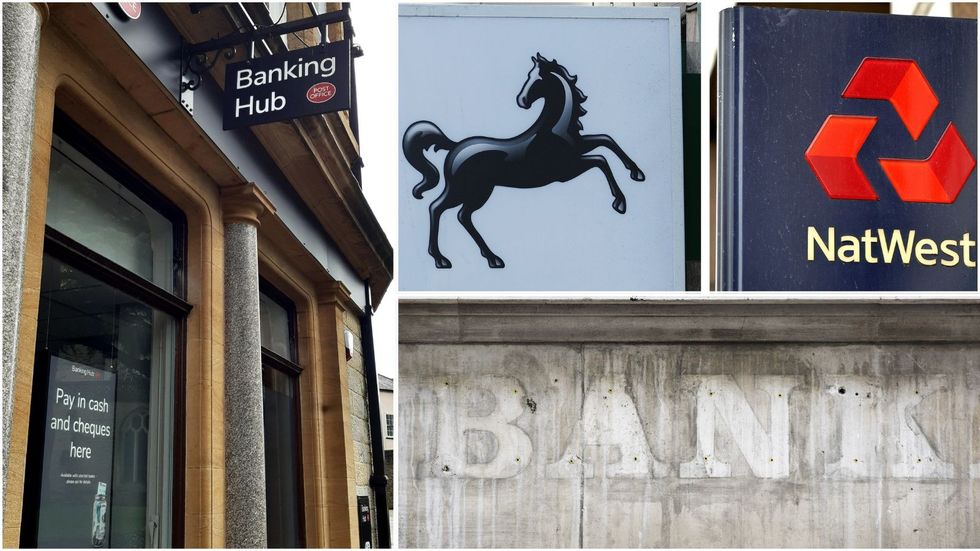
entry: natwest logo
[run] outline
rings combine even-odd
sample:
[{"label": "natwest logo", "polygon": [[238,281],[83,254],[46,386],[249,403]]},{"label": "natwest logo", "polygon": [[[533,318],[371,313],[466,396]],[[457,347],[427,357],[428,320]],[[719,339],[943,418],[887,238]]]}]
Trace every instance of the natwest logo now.
[{"label": "natwest logo", "polygon": [[[877,200],[878,196],[857,161],[858,153],[877,122],[877,117],[830,114],[805,153],[805,157],[828,196],[834,199]],[[977,163],[951,121],[929,157],[923,160],[883,158],[877,160],[903,202],[954,203]],[[886,100],[890,102],[913,139],[917,140],[940,102],[916,61],[912,60],[867,57],[863,60],[842,93],[842,97],[852,99]]]}]

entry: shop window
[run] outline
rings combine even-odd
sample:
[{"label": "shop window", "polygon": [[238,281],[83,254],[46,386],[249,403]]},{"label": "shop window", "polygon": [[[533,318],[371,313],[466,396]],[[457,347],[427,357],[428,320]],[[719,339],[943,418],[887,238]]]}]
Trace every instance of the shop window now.
[{"label": "shop window", "polygon": [[264,281],[260,285],[260,315],[262,350],[263,405],[265,444],[267,525],[268,544],[270,548],[289,548],[302,547],[305,543],[303,532],[303,519],[299,427],[299,377],[301,369],[297,362],[295,309],[290,300]]},{"label": "shop window", "polygon": [[[294,329],[293,325],[294,316],[288,308],[282,304],[289,304],[272,298],[263,291],[260,295],[260,303],[261,341],[262,347],[291,362],[296,363],[295,346],[293,341]],[[272,293],[267,287],[263,285],[264,289]]]},{"label": "shop window", "polygon": [[41,283],[21,543],[25,547],[170,547],[182,541],[174,536],[182,512],[175,509],[174,480],[180,478],[177,435],[182,435],[181,420],[177,418],[181,378],[179,342],[190,306],[176,293],[182,291],[182,247],[185,223],[181,214],[59,112],[53,138]]},{"label": "shop window", "polygon": [[55,135],[52,152],[46,225],[167,291],[173,292],[174,234],[173,222],[155,209],[60,137]]}]

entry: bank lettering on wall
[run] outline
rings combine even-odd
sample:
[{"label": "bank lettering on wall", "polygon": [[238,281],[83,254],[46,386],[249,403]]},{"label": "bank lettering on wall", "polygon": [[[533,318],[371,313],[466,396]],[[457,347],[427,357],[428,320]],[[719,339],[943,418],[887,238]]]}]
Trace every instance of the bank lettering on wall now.
[{"label": "bank lettering on wall", "polygon": [[[655,409],[660,416],[674,410],[673,423],[690,424],[692,443],[676,442],[675,449],[694,448],[694,456],[657,456],[643,427],[664,425],[644,416],[649,409],[638,408],[621,375],[602,376],[585,389],[578,423],[556,449],[553,433],[539,441],[518,422],[523,416],[547,414],[553,404],[532,400],[533,392],[518,377],[498,375],[483,377],[450,376],[420,392],[432,419],[425,422],[436,431],[434,456],[422,464],[416,474],[421,478],[505,479],[527,472],[550,479],[633,478],[727,478],[737,476],[732,464],[743,460],[754,478],[784,480],[801,471],[821,473],[826,480],[910,479],[935,480],[980,476],[978,464],[957,464],[944,454],[914,415],[921,403],[948,392],[945,375],[879,377],[847,375],[822,375],[810,386],[802,376],[759,375],[737,382],[731,375],[683,375],[677,381],[678,388],[659,397],[667,406]],[[816,463],[790,435],[817,434],[812,444],[821,449]],[[734,444],[723,453],[716,444],[721,435]],[[765,396],[765,406],[747,395]],[[545,463],[534,465],[532,458],[544,456]],[[475,410],[466,404],[484,404]]]}]

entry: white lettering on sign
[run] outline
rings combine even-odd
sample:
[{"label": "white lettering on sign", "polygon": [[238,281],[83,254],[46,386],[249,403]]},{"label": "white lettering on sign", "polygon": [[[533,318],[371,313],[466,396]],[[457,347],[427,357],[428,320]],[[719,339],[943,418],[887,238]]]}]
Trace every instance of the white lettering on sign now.
[{"label": "white lettering on sign", "polygon": [[788,403],[790,391],[798,385],[799,378],[778,376],[757,377],[755,386],[769,395],[770,400],[769,431],[767,432],[748,402],[744,393],[730,376],[710,376],[684,377],[694,383],[697,404],[696,413],[697,453],[693,460],[680,465],[680,478],[731,477],[731,465],[715,455],[715,420],[720,417],[726,424],[731,435],[754,475],[760,478],[786,478],[789,474],[789,414]]},{"label": "white lettering on sign", "polygon": [[56,395],[55,400],[61,405],[70,409],[74,408],[75,397],[67,394],[62,388],[58,387],[56,390]]},{"label": "white lettering on sign", "polygon": [[246,99],[240,98],[235,98],[235,117],[240,117],[243,110],[247,110],[247,115],[251,116],[257,114],[279,111],[286,107],[286,99],[275,92],[272,92],[270,98],[260,99],[256,99],[255,96],[250,96]]},{"label": "white lettering on sign", "polygon": [[73,441],[69,443],[69,457],[74,458],[91,459],[92,455],[91,447],[76,446]]},{"label": "white lettering on sign", "polygon": [[584,461],[586,447],[595,447],[605,469],[605,478],[649,476],[651,472],[664,473],[669,472],[669,467],[655,458],[649,447],[637,409],[633,400],[625,390],[626,386],[623,375],[614,376],[606,375],[598,379],[585,393],[581,422],[575,428],[570,442],[561,458],[547,467],[546,476],[553,478],[592,478],[596,475],[594,465]]},{"label": "white lettering on sign", "polygon": [[262,86],[268,84],[286,81],[292,79],[305,78],[317,75],[326,78],[334,75],[336,71],[336,58],[332,57],[304,62],[302,56],[294,62],[287,60],[283,61],[282,67],[275,67],[268,69],[254,71],[250,68],[239,68],[235,76],[236,89],[241,90],[256,86]]},{"label": "white lettering on sign", "polygon": [[[447,381],[435,389],[436,398],[440,404],[436,456],[429,464],[429,476],[456,476],[493,479],[513,477],[526,467],[531,458],[532,444],[527,434],[512,423],[525,412],[526,394],[520,382],[516,378],[501,376],[488,376],[477,379],[468,379],[455,385]],[[492,437],[496,443],[496,451],[488,461],[483,463],[468,463],[464,444],[469,432],[479,432]],[[488,412],[473,415],[474,404],[485,406],[492,402]]]},{"label": "white lettering on sign", "polygon": [[876,264],[880,262],[888,264],[898,261],[908,265],[914,260],[919,264],[925,266],[934,266],[938,264],[947,267],[957,266],[961,264],[969,268],[976,268],[976,259],[974,255],[977,243],[968,233],[964,233],[961,238],[943,240],[939,242],[928,238],[917,238],[915,229],[904,233],[896,228],[889,236],[884,229],[866,229],[861,236],[843,234],[838,237],[835,226],[827,228],[825,239],[815,227],[809,226],[807,230],[807,260],[811,262],[818,258],[817,250],[828,262],[859,263]]}]

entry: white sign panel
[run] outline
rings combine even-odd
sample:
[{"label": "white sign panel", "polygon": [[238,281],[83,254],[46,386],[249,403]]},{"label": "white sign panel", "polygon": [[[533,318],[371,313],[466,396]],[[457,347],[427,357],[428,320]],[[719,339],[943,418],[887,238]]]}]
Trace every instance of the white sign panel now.
[{"label": "white sign panel", "polygon": [[399,124],[402,137],[399,172],[399,289],[407,291],[664,291],[684,289],[681,69],[680,11],[674,8],[602,8],[558,6],[400,6]]}]

